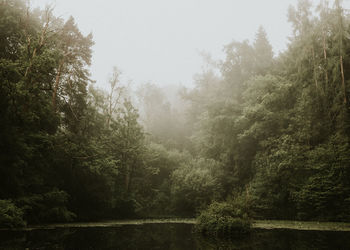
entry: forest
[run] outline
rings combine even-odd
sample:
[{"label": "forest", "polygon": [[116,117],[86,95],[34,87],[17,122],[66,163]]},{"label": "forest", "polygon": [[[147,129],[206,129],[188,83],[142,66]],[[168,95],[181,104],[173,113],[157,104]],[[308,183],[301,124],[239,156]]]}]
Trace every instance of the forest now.
[{"label": "forest", "polygon": [[20,227],[30,224],[77,221],[93,221],[110,219],[194,217],[206,209],[208,213],[233,208],[254,219],[270,219],[328,221],[350,221],[350,16],[339,0],[331,4],[324,1],[313,7],[309,0],[300,0],[297,6],[291,6],[287,17],[293,28],[287,49],[275,56],[263,26],[259,28],[253,41],[234,41],[224,46],[225,57],[223,61],[209,62],[210,66],[195,75],[195,84],[193,88],[171,86],[161,87],[155,83],[140,84],[135,90],[120,80],[121,73],[117,67],[112,68],[107,90],[98,88],[90,76],[93,35],[83,35],[73,17],[66,20],[53,15],[53,8],[31,9],[24,0],[0,0],[0,227]]}]

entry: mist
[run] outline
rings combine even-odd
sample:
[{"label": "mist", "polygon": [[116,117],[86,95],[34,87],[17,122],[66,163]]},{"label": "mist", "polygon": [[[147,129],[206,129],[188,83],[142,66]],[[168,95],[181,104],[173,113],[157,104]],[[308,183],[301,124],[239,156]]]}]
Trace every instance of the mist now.
[{"label": "mist", "polygon": [[0,231],[0,248],[9,249],[38,248],[155,249],[248,249],[290,249],[340,249],[349,244],[350,196],[350,17],[346,2],[334,1],[210,1],[56,1],[0,0]]},{"label": "mist", "polygon": [[264,2],[256,0],[242,1],[230,1],[226,0],[214,1],[209,0],[203,1],[162,1],[158,0],[144,1],[63,1],[35,0],[31,5],[43,7],[47,4],[54,5],[54,14],[66,18],[72,15],[76,20],[80,28],[84,34],[93,33],[95,43],[93,50],[91,71],[93,79],[102,87],[107,87],[108,75],[114,66],[118,66],[122,70],[126,80],[131,80],[136,84],[151,82],[159,85],[178,84],[193,86],[193,75],[201,71],[202,63],[201,52],[207,52],[216,60],[224,58],[223,46],[233,40],[242,41],[246,39],[253,40],[257,30],[261,25],[265,28],[275,53],[285,50],[291,33],[291,27],[286,18],[288,7],[298,1],[279,1],[275,0]]}]

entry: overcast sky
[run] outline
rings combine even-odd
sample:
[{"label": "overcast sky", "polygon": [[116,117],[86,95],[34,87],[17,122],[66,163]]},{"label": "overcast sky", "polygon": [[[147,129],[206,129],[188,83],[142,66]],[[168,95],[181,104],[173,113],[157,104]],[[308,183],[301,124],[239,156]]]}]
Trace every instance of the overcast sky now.
[{"label": "overcast sky", "polygon": [[252,41],[259,26],[263,26],[276,53],[285,49],[291,31],[291,27],[287,20],[288,5],[295,5],[298,0],[97,0],[32,0],[32,6],[39,6],[43,7],[48,3],[53,3],[55,7],[54,15],[66,18],[71,15],[74,17],[80,29],[84,34],[93,33],[95,43],[91,70],[93,79],[97,81],[99,86],[105,86],[113,66],[116,66],[122,70],[125,80],[130,78],[135,84],[150,82],[161,85],[170,84],[180,84],[191,86],[193,75],[200,72],[202,64],[201,51],[209,52],[215,60],[223,57],[222,47],[233,40],[241,41],[245,39]]}]

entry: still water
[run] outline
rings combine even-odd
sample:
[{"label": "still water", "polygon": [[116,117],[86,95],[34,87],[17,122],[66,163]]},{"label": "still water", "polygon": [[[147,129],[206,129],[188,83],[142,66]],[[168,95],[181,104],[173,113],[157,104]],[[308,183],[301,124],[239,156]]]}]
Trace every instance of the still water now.
[{"label": "still water", "polygon": [[91,249],[157,249],[188,250],[201,249],[205,250],[214,249],[263,249],[261,250],[279,249],[283,250],[294,249],[317,250],[322,249],[341,250],[350,249],[350,232],[326,232],[287,230],[255,230],[248,236],[239,238],[223,239],[212,239],[196,234],[193,230],[193,225],[189,224],[146,224],[142,225],[128,225],[109,227],[69,228],[63,228],[44,230],[20,231],[0,231],[0,249],[8,250],[23,249],[82,249],[86,250]]}]

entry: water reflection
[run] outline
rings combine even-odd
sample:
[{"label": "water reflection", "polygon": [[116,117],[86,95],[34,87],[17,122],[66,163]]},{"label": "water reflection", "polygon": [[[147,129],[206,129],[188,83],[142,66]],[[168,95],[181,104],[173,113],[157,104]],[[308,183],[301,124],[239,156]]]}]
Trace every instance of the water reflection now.
[{"label": "water reflection", "polygon": [[248,236],[242,238],[220,239],[215,239],[201,236],[193,232],[193,225],[185,224],[148,224],[146,225],[131,225],[108,228],[75,228],[48,230],[37,230],[25,232],[21,231],[0,231],[0,249],[10,250],[21,249],[132,249],[161,249],[186,250],[201,249],[205,250],[218,249],[237,249],[241,250],[254,249],[306,249],[350,249],[350,232],[318,232],[302,231],[280,230],[256,230]]}]

